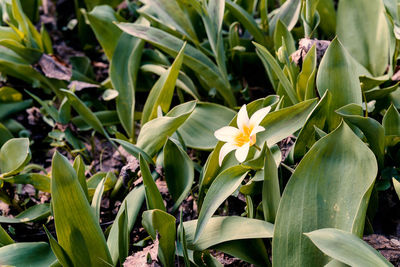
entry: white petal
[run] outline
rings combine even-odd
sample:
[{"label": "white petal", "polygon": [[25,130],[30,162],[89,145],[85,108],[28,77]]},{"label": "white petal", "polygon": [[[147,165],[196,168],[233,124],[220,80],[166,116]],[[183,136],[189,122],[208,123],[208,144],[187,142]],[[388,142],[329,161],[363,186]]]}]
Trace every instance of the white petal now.
[{"label": "white petal", "polygon": [[219,140],[225,142],[232,142],[238,133],[240,133],[239,129],[230,126],[226,126],[222,128],[221,128],[214,132],[214,136]]},{"label": "white petal", "polygon": [[220,150],[219,157],[219,166],[221,166],[223,161],[223,160],[228,153],[237,148],[238,147],[230,143],[227,143],[223,145]]},{"label": "white petal", "polygon": [[257,126],[254,128],[253,129],[250,135],[251,136],[252,136],[260,132],[265,131],[265,128],[261,126]]},{"label": "white petal", "polygon": [[249,142],[248,142],[236,150],[235,155],[235,156],[240,163],[242,163],[247,157],[249,150],[250,145]]},{"label": "white petal", "polygon": [[237,117],[237,125],[240,131],[241,130],[242,132],[244,124],[245,125],[249,125],[249,119],[246,107],[246,105],[244,104],[239,111]]},{"label": "white petal", "polygon": [[268,113],[270,112],[271,108],[270,106],[267,106],[269,107],[263,108],[257,111],[251,116],[250,121],[250,125],[253,125],[254,127],[258,126]]}]

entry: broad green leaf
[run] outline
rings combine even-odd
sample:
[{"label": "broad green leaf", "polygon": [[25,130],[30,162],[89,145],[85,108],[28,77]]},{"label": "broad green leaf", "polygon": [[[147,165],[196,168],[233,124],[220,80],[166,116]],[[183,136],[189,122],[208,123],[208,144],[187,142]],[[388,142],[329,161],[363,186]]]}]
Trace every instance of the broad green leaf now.
[{"label": "broad green leaf", "polygon": [[22,111],[25,110],[32,105],[32,100],[24,100],[26,101],[16,102],[0,103],[0,120],[3,120],[10,116],[14,114]]},{"label": "broad green leaf", "polygon": [[57,152],[53,155],[52,170],[52,181],[51,185],[52,201],[52,205],[57,235],[59,243],[70,258],[74,265],[83,266],[109,266],[112,262],[103,233],[82,189],[79,183],[76,172],[65,157]]},{"label": "broad green leaf", "polygon": [[378,169],[375,157],[371,150],[360,140],[343,121],[336,130],[316,142],[297,167],[285,188],[280,203],[275,223],[274,235],[272,244],[273,258],[273,264],[281,266],[321,266],[327,263],[330,259],[322,254],[303,233],[322,228],[332,227],[351,232],[357,235],[362,235],[368,202]]},{"label": "broad green leaf", "polygon": [[301,5],[302,0],[287,0],[278,10],[277,12],[272,18],[269,22],[269,32],[271,36],[274,33],[278,20],[281,20],[287,27],[289,31],[293,29],[293,28],[296,24],[298,20],[300,15]]},{"label": "broad green leaf", "polygon": [[275,30],[274,35],[274,43],[275,51],[277,52],[282,45],[282,39],[283,39],[286,45],[287,53],[290,55],[296,51],[295,42],[292,35],[284,23],[280,20],[278,20]]},{"label": "broad green leaf", "polygon": [[119,231],[118,236],[118,241],[119,261],[120,263],[124,263],[129,254],[129,246],[130,232],[128,232],[128,210],[126,206],[126,202],[125,201],[125,206],[123,211],[119,217],[117,222]]},{"label": "broad green leaf", "polygon": [[[296,89],[298,98],[302,100],[313,98],[314,96],[315,75],[317,66],[317,60],[316,47],[317,46],[313,45],[306,55],[302,64],[302,69],[297,78]],[[311,91],[314,94],[310,94]]]},{"label": "broad green leaf", "polygon": [[7,245],[0,248],[0,266],[7,266],[24,267],[28,266],[33,267],[37,267],[50,266],[56,259],[50,247],[47,243],[43,242],[34,242],[30,243],[19,243]]},{"label": "broad green leaf", "polygon": [[13,136],[11,132],[3,125],[5,124],[0,123],[0,147],[4,145],[7,141],[13,138]]},{"label": "broad green leaf", "polygon": [[0,248],[7,245],[15,243],[14,241],[8,234],[1,226],[0,224]]},{"label": "broad green leaf", "polygon": [[114,188],[114,186],[117,182],[117,178],[114,173],[110,171],[111,172],[99,172],[94,175],[87,180],[88,194],[90,200],[93,197],[96,189],[101,182],[103,178],[105,179],[104,190],[106,192]]},{"label": "broad green leaf", "polygon": [[244,9],[241,6],[230,0],[226,0],[225,2],[226,6],[226,9],[230,11],[235,18],[243,25],[246,30],[248,30],[253,37],[256,42],[261,44],[264,45],[266,44],[266,38],[264,34],[252,16]]},{"label": "broad green leaf", "polygon": [[189,249],[194,250],[201,251],[222,243],[234,240],[252,239],[261,238],[272,238],[274,225],[265,221],[235,216],[230,216],[222,217],[216,216],[211,218],[210,218],[204,229],[203,233],[198,240],[194,242],[196,227],[198,223],[198,220],[187,221],[183,223],[185,230],[185,235],[187,243]]},{"label": "broad green leaf", "polygon": [[336,112],[343,117],[346,122],[352,124],[360,129],[364,134],[369,144],[371,149],[374,153],[377,159],[379,167],[383,167],[384,160],[385,146],[385,136],[384,129],[381,124],[374,119],[367,117],[362,117],[363,111],[362,107],[355,104],[349,104],[337,110]]},{"label": "broad green leaf", "polygon": [[61,91],[64,92],[71,104],[71,105],[77,112],[87,124],[88,124],[95,130],[103,135],[108,138],[108,134],[107,133],[104,129],[98,117],[71,91],[62,89]]},{"label": "broad green leaf", "polygon": [[154,240],[158,239],[159,243],[158,256],[163,266],[170,267],[175,266],[175,240],[176,238],[175,217],[161,210],[154,209],[143,212],[142,219],[142,225]]},{"label": "broad green leaf", "polygon": [[359,62],[371,72],[373,76],[379,76],[384,73],[389,63],[389,46],[390,42],[389,35],[389,29],[384,6],[381,0],[344,0],[339,2],[337,14],[337,26],[336,33],[342,43],[349,53]]},{"label": "broad green leaf", "polygon": [[11,87],[5,86],[4,86],[0,88],[0,101],[3,102],[18,102],[23,100],[23,96],[20,92],[15,89]]},{"label": "broad green leaf", "polygon": [[194,169],[192,160],[189,157],[186,152],[181,149],[175,142],[170,139],[168,139],[165,144],[163,149],[164,161],[164,165],[165,179],[167,183],[169,193],[170,193],[175,203],[172,209],[175,211],[186,197],[191,189],[194,179]]},{"label": "broad green leaf", "polygon": [[333,111],[348,104],[353,103],[361,105],[362,101],[361,89],[356,68],[350,55],[336,37],[331,43],[325,53],[321,61],[317,76],[317,88],[320,95],[324,95],[327,90],[331,93],[332,97],[330,107],[331,110],[328,115],[329,128],[334,129],[339,124],[340,119]]},{"label": "broad green leaf", "polygon": [[146,152],[149,156],[153,156],[161,149],[165,142],[167,138],[173,134],[187,119],[194,110],[196,105],[196,101],[190,101],[175,107],[163,117],[157,118],[150,121],[143,125],[139,134],[137,142],[137,146]]},{"label": "broad green leaf", "polygon": [[81,187],[85,194],[88,200],[89,200],[88,188],[88,184],[86,179],[86,175],[85,173],[86,171],[86,167],[84,162],[81,156],[79,154],[75,159],[73,163],[73,167],[77,175],[79,183],[80,183]]},{"label": "broad green leaf", "polygon": [[120,21],[115,12],[110,6],[106,5],[101,5],[93,8],[93,10],[86,14],[92,28],[108,59],[111,61],[120,36],[122,34],[121,30],[113,23]]},{"label": "broad green leaf", "polygon": [[57,241],[48,230],[44,225],[44,229],[49,240],[49,243],[52,250],[57,259],[62,265],[68,267],[73,266],[73,265],[69,257],[63,248],[59,245]]},{"label": "broad green leaf", "polygon": [[335,259],[354,267],[365,267],[388,266],[393,266],[385,257],[357,236],[348,232],[332,228],[326,228],[313,231],[305,234],[319,249],[327,255]]},{"label": "broad green leaf", "polygon": [[295,104],[299,102],[297,98],[295,90],[292,85],[288,78],[286,76],[276,60],[267,49],[259,44],[255,43],[253,43],[256,47],[256,51],[258,56],[259,56],[266,69],[270,67],[274,74],[278,77],[283,89],[291,102],[291,103]]},{"label": "broad green leaf", "polygon": [[119,144],[130,154],[137,158],[139,158],[139,155],[142,155],[145,160],[150,164],[154,164],[154,162],[150,156],[148,154],[138,147],[126,141],[119,139],[114,139],[114,138],[110,140],[112,140]]},{"label": "broad green leaf", "polygon": [[9,183],[12,184],[30,184],[34,186],[36,190],[39,190],[45,192],[49,192],[50,194],[50,186],[51,180],[49,176],[40,174],[38,173],[23,173],[25,174],[21,174],[7,178],[4,179],[4,181]]},{"label": "broad green leaf", "polygon": [[91,206],[93,209],[97,220],[100,220],[100,214],[101,202],[102,196],[104,192],[104,186],[106,179],[107,178],[103,178],[97,186],[92,199]]},{"label": "broad green leaf", "polygon": [[278,208],[280,200],[281,195],[280,194],[279,180],[277,166],[274,159],[273,155],[267,145],[265,145],[266,150],[266,154],[264,160],[264,178],[262,192],[262,204],[264,215],[264,219],[268,222],[274,223]]},{"label": "broad green leaf", "polygon": [[201,208],[198,219],[198,220],[194,239],[196,243],[204,232],[205,227],[212,216],[218,208],[239,186],[248,173],[248,169],[239,165],[230,168],[224,171],[216,177],[208,190]]},{"label": "broad green leaf", "polygon": [[141,2],[146,5],[140,9],[139,12],[144,15],[151,16],[151,19],[156,20],[164,26],[168,26],[171,30],[175,30],[184,36],[186,36],[195,43],[198,43],[198,39],[194,28],[187,13],[180,7],[180,1],[172,0],[160,0],[156,1],[152,0],[142,0]]},{"label": "broad green leaf", "polygon": [[[131,232],[136,221],[136,219],[144,201],[145,197],[145,193],[144,186],[140,185],[141,186],[136,187],[131,191],[129,193],[123,201],[118,212],[114,222],[118,222],[120,217],[123,212],[127,209],[128,219],[128,223],[126,227],[127,232]],[[113,223],[107,240],[107,244],[112,258],[113,265],[117,264],[119,257],[119,232],[120,232],[118,223]]]},{"label": "broad green leaf", "polygon": [[147,207],[149,210],[153,209],[157,209],[161,210],[166,211],[166,209],[161,195],[154,181],[152,176],[148,165],[142,156],[140,154],[139,158],[141,174],[142,174],[143,182],[145,190],[146,201]]},{"label": "broad green leaf", "polygon": [[399,85],[399,83],[395,84],[395,85],[384,88],[375,88],[364,92],[367,100],[368,101],[376,100],[384,98],[388,96],[390,96],[390,94],[394,92],[398,89]]},{"label": "broad green leaf", "polygon": [[[136,82],[141,59],[142,52],[144,45],[144,41],[124,33],[120,37],[110,63],[110,76],[113,87],[118,91],[118,94],[116,102],[116,106],[119,118],[121,123],[129,137],[133,138],[135,136],[134,129],[135,96]],[[128,56],[126,51],[130,52]]]},{"label": "broad green leaf", "polygon": [[20,172],[31,159],[31,153],[29,147],[29,138],[14,138],[9,140],[1,147],[0,152],[0,179],[5,177],[14,175]]},{"label": "broad green leaf", "polygon": [[193,112],[183,125],[178,129],[184,141],[186,146],[201,150],[210,150],[214,148],[218,141],[214,136],[214,132],[220,128],[229,124],[232,119],[235,115],[234,111],[224,106],[212,103],[203,103],[199,102],[196,106]]},{"label": "broad green leaf", "polygon": [[386,141],[385,142],[387,146],[393,146],[399,142],[400,140],[400,115],[398,111],[394,106],[393,103],[386,112],[383,118],[382,122],[383,128],[384,126],[385,137]]},{"label": "broad green leaf", "polygon": [[329,91],[326,91],[317,105],[310,114],[300,132],[295,143],[293,155],[295,160],[302,158],[307,151],[312,147],[317,140],[314,134],[315,130],[315,127],[324,128],[328,113],[331,100],[331,95]]},{"label": "broad green leaf", "polygon": [[329,38],[333,38],[335,36],[336,28],[336,12],[335,7],[334,0],[319,0],[318,7],[317,5],[317,10],[320,16],[320,23],[319,27]]},{"label": "broad green leaf", "polygon": [[38,204],[31,207],[17,215],[15,218],[0,216],[0,223],[26,223],[45,219],[50,216],[50,205],[46,203],[44,204]]},{"label": "broad green leaf", "polygon": [[[190,45],[187,45],[185,51],[185,58],[184,56],[183,64],[187,66],[200,75],[210,88],[215,87],[216,89],[230,106],[236,106],[236,100],[229,84],[226,80],[224,80],[217,66],[203,53]],[[127,33],[142,39],[148,42],[172,56],[175,57],[185,42],[165,32],[155,28],[140,25],[136,25],[129,23],[119,23],[118,27]]]},{"label": "broad green leaf", "polygon": [[154,85],[149,94],[145,103],[143,110],[141,124],[143,125],[147,122],[157,117],[157,111],[160,106],[163,112],[168,112],[170,107],[173,96],[176,81],[178,77],[179,73],[183,60],[186,43],[185,42],[170,68],[162,75],[160,77]]}]

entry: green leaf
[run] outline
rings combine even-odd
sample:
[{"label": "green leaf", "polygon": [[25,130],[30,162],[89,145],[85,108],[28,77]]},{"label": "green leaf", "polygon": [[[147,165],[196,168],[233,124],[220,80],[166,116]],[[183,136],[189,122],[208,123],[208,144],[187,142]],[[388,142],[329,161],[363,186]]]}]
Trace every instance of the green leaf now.
[{"label": "green leaf", "polygon": [[[103,111],[98,111],[93,113],[99,120],[103,126],[119,125],[120,121],[117,112],[114,110],[105,110]],[[77,116],[73,118],[72,117],[71,121],[73,124],[77,126],[79,130],[84,131],[92,129],[91,125],[86,122],[83,116]]]},{"label": "green leaf", "polygon": [[120,36],[122,34],[121,30],[113,23],[121,20],[116,16],[114,9],[107,5],[101,5],[99,6],[95,6],[92,11],[86,14],[92,28],[108,59],[111,61]]},{"label": "green leaf", "polygon": [[27,93],[43,107],[48,114],[54,121],[59,122],[59,115],[57,111],[54,106],[51,106],[47,103],[39,98],[39,97],[33,94],[26,90],[24,91]]},{"label": "green leaf", "polygon": [[79,183],[80,183],[81,187],[85,194],[88,200],[89,200],[88,188],[88,184],[86,179],[86,175],[85,173],[86,171],[86,167],[84,162],[81,156],[79,154],[75,159],[73,163],[73,167],[77,175]]},{"label": "green leaf", "polygon": [[348,231],[361,236],[363,232],[365,217],[369,199],[378,169],[375,157],[371,150],[360,140],[343,121],[336,130],[319,140],[304,157],[294,172],[287,185],[281,199],[275,223],[274,235],[272,244],[273,258],[273,264],[281,266],[320,266],[325,264],[330,260],[321,253],[303,233],[326,227],[332,227]]},{"label": "green leaf", "polygon": [[0,88],[0,101],[3,102],[17,102],[22,101],[23,97],[23,95],[17,90],[11,87],[5,86],[4,86]]},{"label": "green leaf", "polygon": [[181,149],[175,142],[169,139],[165,143],[163,152],[164,156],[164,166],[165,178],[168,187],[168,191],[171,195],[175,203],[172,209],[174,212],[186,197],[191,189],[194,179],[194,169],[192,160],[189,157],[186,152]]},{"label": "green leaf", "polygon": [[313,45],[306,55],[302,64],[302,69],[297,78],[296,89],[299,99],[303,100],[313,98],[315,94],[314,92],[315,88],[314,89],[315,83],[315,75],[317,67],[317,62],[316,47],[317,46]]},{"label": "green leaf", "polygon": [[300,15],[301,5],[302,0],[288,0],[279,8],[277,12],[272,18],[269,23],[269,32],[271,36],[274,33],[278,20],[281,20],[287,27],[289,31],[293,29],[293,28],[296,24],[298,20]]},{"label": "green leaf", "polygon": [[150,121],[143,125],[139,134],[137,142],[137,146],[146,152],[149,156],[153,157],[160,150],[164,144],[167,138],[173,134],[186,120],[194,110],[196,105],[196,101],[190,101],[175,107],[163,117],[157,118]]},{"label": "green leaf", "polygon": [[399,142],[400,142],[400,115],[398,111],[394,106],[393,103],[386,112],[383,118],[382,122],[383,128],[384,126],[385,137],[386,141],[385,142],[387,146],[393,146]]},{"label": "green leaf", "polygon": [[106,172],[99,172],[94,175],[87,180],[87,184],[89,197],[90,200],[94,195],[95,191],[98,186],[103,178],[105,178],[104,191],[106,192],[114,188],[114,186],[117,182],[117,178],[114,173],[110,171],[111,172],[104,173]]},{"label": "green leaf", "polygon": [[88,124],[95,130],[103,135],[108,138],[108,135],[104,129],[99,119],[82,101],[72,92],[68,90],[61,89],[62,92],[64,92],[71,104],[71,105],[77,112],[87,124]]},{"label": "green leaf", "polygon": [[259,44],[256,43],[252,43],[256,46],[256,50],[257,54],[260,58],[266,69],[270,68],[279,79],[281,85],[282,85],[283,89],[288,97],[292,104],[295,104],[299,102],[297,98],[295,90],[292,85],[288,78],[286,76],[276,60],[266,48]]},{"label": "green leaf", "polygon": [[13,138],[13,136],[11,132],[3,125],[5,124],[0,123],[0,147],[4,145],[7,141]]},{"label": "green leaf", "polygon": [[235,216],[230,216],[222,217],[216,216],[209,219],[208,223],[205,226],[203,233],[197,241],[194,241],[196,228],[198,224],[198,220],[187,221],[183,223],[188,248],[192,250],[201,251],[222,243],[234,240],[252,239],[261,238],[272,238],[274,225],[265,221]]},{"label": "green leaf", "polygon": [[198,219],[194,240],[197,242],[201,236],[204,231],[205,227],[210,219],[214,213],[218,208],[239,186],[248,173],[248,169],[242,166],[238,165],[230,168],[224,171],[216,177],[208,190],[201,208]]},{"label": "green leaf", "polygon": [[262,192],[262,204],[264,215],[264,219],[268,222],[274,223],[278,208],[281,196],[280,193],[279,180],[277,166],[274,159],[273,155],[267,145],[265,145],[266,151],[264,162],[264,178]]},{"label": "green leaf", "polygon": [[150,156],[148,154],[138,147],[126,141],[120,139],[116,139],[112,138],[111,140],[112,140],[119,144],[130,154],[137,158],[139,158],[139,155],[142,155],[145,160],[150,164],[154,164],[154,162]]},{"label": "green leaf", "polygon": [[31,243],[19,243],[7,245],[0,248],[0,265],[5,266],[25,267],[28,266],[33,267],[37,267],[50,266],[56,259],[50,247],[47,243],[43,242],[33,242]]},{"label": "green leaf", "polygon": [[277,23],[274,34],[274,48],[277,53],[279,49],[283,44],[282,38],[283,39],[286,46],[287,52],[290,55],[296,51],[295,42],[292,35],[284,23],[280,20],[278,20]]},{"label": "green leaf", "polygon": [[62,266],[69,267],[71,266],[72,267],[73,265],[69,257],[65,251],[58,243],[56,240],[44,225],[44,229],[49,240],[50,246],[57,259],[62,265]]},{"label": "green leaf", "polygon": [[362,107],[355,104],[349,104],[337,110],[336,112],[343,117],[346,122],[352,124],[360,129],[364,134],[367,139],[368,143],[370,144],[370,148],[374,153],[377,159],[379,167],[383,167],[384,162],[385,144],[385,136],[384,129],[380,123],[375,120],[371,118],[362,116],[363,112]]},{"label": "green leaf", "polygon": [[45,219],[50,216],[50,205],[47,203],[43,204],[38,204],[31,207],[17,215],[15,218],[0,216],[0,223],[26,223]]},{"label": "green leaf", "polygon": [[14,114],[22,111],[26,109],[32,105],[32,100],[27,100],[19,102],[4,103],[0,103],[0,120],[3,120],[9,117]]},{"label": "green leaf", "polygon": [[294,150],[293,155],[295,160],[301,159],[306,153],[314,144],[318,140],[315,136],[315,127],[323,129],[327,118],[331,101],[331,95],[329,91],[326,91],[317,105],[310,114],[300,132],[294,146]]},{"label": "green leaf", "polygon": [[101,202],[102,196],[104,192],[104,186],[106,179],[107,178],[103,178],[97,186],[92,199],[91,206],[93,209],[97,220],[100,220],[100,214]]},{"label": "green leaf", "polygon": [[112,263],[105,239],[98,222],[79,183],[76,172],[65,157],[57,152],[53,155],[52,170],[52,182],[51,186],[52,200],[52,204],[56,230],[59,243],[70,258],[74,265],[83,266],[108,266]]},{"label": "green leaf", "polygon": [[345,0],[339,2],[337,14],[337,35],[344,46],[353,57],[371,72],[373,76],[380,76],[385,72],[389,62],[389,48],[390,42],[389,33],[389,29],[384,6],[381,0]]},{"label": "green leaf", "polygon": [[[232,107],[236,105],[236,100],[229,84],[228,81],[224,80],[217,66],[203,53],[190,45],[187,45],[185,51],[185,58],[184,56],[183,64],[190,68],[201,76],[206,84],[211,88],[215,87],[224,99]],[[129,23],[119,23],[118,27],[127,33],[142,39],[148,42],[172,56],[175,57],[185,42],[165,32],[155,28],[140,25],[136,25]]]},{"label": "green leaf", "polygon": [[34,186],[36,190],[39,190],[45,192],[49,192],[50,194],[50,186],[51,180],[49,176],[44,175],[37,173],[23,173],[25,174],[21,174],[7,178],[4,179],[4,181],[9,183],[12,184],[30,184]]},{"label": "green leaf", "polygon": [[0,248],[7,245],[15,243],[14,242],[14,241],[8,234],[1,226],[0,224]]},{"label": "green leaf", "polygon": [[183,60],[186,43],[185,42],[181,49],[170,68],[162,75],[160,77],[154,85],[149,94],[145,103],[143,110],[141,124],[143,125],[147,122],[157,117],[157,111],[160,106],[162,110],[165,113],[169,111],[174,92],[175,86]]},{"label": "green leaf", "polygon": [[321,229],[305,234],[320,250],[329,256],[346,264],[352,266],[364,267],[387,266],[393,266],[390,262],[377,251],[370,246],[364,241],[355,235],[348,232],[332,228],[324,228],[326,229]]},{"label": "green leaf", "polygon": [[179,129],[179,131],[187,147],[189,147],[201,150],[210,150],[214,148],[218,142],[213,133],[220,128],[229,124],[235,115],[234,111],[224,106],[212,103],[203,103],[199,102],[196,106],[192,114]]},{"label": "green leaf", "polygon": [[127,232],[130,233],[132,230],[137,218],[137,216],[141,208],[145,198],[145,194],[144,185],[139,185],[141,186],[136,187],[127,195],[123,201],[112,226],[108,237],[107,242],[112,259],[113,265],[117,264],[119,257],[119,232],[120,232],[118,223],[119,219],[123,212],[127,209],[128,219],[128,223],[126,227]]},{"label": "green leaf", "polygon": [[230,0],[226,0],[225,2],[226,6],[226,9],[230,11],[232,15],[236,18],[253,37],[256,42],[261,44],[264,45],[266,44],[266,38],[264,34],[252,16],[244,9],[241,6]]},{"label": "green leaf", "polygon": [[139,158],[141,174],[142,174],[143,182],[145,188],[145,192],[147,208],[150,209],[159,209],[165,211],[166,211],[166,209],[161,195],[154,181],[152,176],[148,165],[141,155],[140,154]]},{"label": "green leaf", "polygon": [[128,232],[128,210],[125,201],[125,206],[123,211],[119,217],[117,223],[118,221],[118,227],[119,231],[118,236],[118,241],[119,261],[120,263],[124,263],[129,254],[129,242],[130,232]]},{"label": "green leaf", "polygon": [[320,95],[324,95],[325,91],[329,91],[332,96],[329,115],[328,116],[329,128],[334,129],[340,123],[340,118],[333,111],[348,104],[353,103],[360,105],[362,104],[362,97],[360,84],[356,67],[353,62],[349,54],[336,37],[331,43],[325,53],[321,61],[317,76],[317,88]]},{"label": "green leaf", "polygon": [[[118,91],[118,96],[116,102],[116,106],[119,118],[121,123],[129,137],[133,138],[135,136],[134,129],[135,96],[137,75],[139,70],[144,43],[145,42],[127,34],[123,32],[118,42],[110,64],[110,76],[113,87]],[[127,57],[127,51],[131,52]]]},{"label": "green leaf", "polygon": [[0,152],[0,169],[1,173],[0,178],[4,178],[5,177],[14,175],[20,172],[31,159],[31,153],[29,147],[29,138],[14,138],[9,140],[1,147]]},{"label": "green leaf", "polygon": [[150,210],[143,212],[142,219],[142,224],[145,229],[149,233],[153,240],[159,239],[159,245],[158,256],[163,266],[170,267],[175,266],[175,240],[176,238],[175,217],[169,214],[164,211],[155,209],[156,210]]}]

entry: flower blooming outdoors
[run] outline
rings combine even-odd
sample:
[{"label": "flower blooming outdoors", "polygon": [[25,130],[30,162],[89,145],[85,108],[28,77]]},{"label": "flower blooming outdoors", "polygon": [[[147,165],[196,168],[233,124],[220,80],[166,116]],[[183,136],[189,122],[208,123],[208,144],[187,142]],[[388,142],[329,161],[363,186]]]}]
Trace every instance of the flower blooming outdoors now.
[{"label": "flower blooming outdoors", "polygon": [[243,105],[239,111],[237,117],[237,124],[238,128],[230,126],[226,126],[214,132],[214,134],[217,139],[221,141],[226,142],[222,147],[220,151],[219,158],[219,165],[221,166],[223,160],[228,153],[236,149],[235,156],[239,162],[243,162],[246,158],[248,154],[250,147],[256,143],[256,134],[265,130],[265,128],[259,125],[264,118],[270,111],[271,107],[262,108],[254,113],[249,120],[246,105]]}]

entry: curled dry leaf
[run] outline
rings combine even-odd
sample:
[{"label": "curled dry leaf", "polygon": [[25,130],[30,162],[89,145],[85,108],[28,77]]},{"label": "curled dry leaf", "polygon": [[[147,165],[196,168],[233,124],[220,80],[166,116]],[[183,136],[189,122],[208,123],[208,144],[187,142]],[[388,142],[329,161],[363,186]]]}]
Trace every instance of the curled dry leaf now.
[{"label": "curled dry leaf", "polygon": [[71,79],[72,73],[71,69],[65,65],[53,56],[47,55],[48,54],[43,54],[40,59],[38,63],[46,77],[60,80],[64,80],[68,81]]}]

